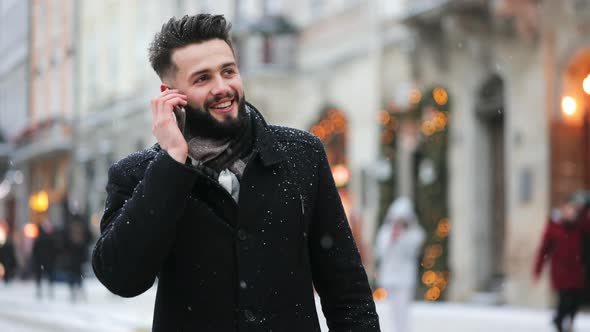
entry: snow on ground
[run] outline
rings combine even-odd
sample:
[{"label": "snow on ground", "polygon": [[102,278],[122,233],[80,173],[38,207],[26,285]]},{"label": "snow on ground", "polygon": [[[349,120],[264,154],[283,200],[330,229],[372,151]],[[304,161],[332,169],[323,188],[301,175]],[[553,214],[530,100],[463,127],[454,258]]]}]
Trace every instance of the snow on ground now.
[{"label": "snow on ground", "polygon": [[[30,282],[15,282],[8,286],[0,285],[0,332],[51,332],[55,331],[74,332],[143,332],[150,331],[155,293],[155,287],[135,298],[125,299],[111,294],[93,278],[86,281],[87,300],[72,305],[69,299],[69,291],[63,283],[56,286],[54,299],[36,300],[34,284]],[[463,331],[494,332],[553,332],[550,322],[552,311],[543,310],[509,307],[493,307],[480,305],[449,303],[434,303],[416,302],[411,309],[411,324],[414,332],[450,331],[457,332]],[[389,302],[383,301],[377,304],[383,332],[393,332]],[[574,331],[579,332],[590,331],[590,313],[581,313],[577,319]],[[322,331],[328,331],[321,314]]]},{"label": "snow on ground", "polygon": [[[3,321],[18,322],[29,325],[42,327],[41,331],[120,332],[145,331],[150,330],[155,292],[155,287],[140,296],[130,299],[124,299],[111,294],[95,280],[86,283],[86,300],[74,304],[70,302],[69,288],[62,284],[56,284],[53,300],[47,299],[37,300],[33,282],[16,282],[8,286],[0,287],[0,328]],[[7,331],[1,327],[0,331]]]}]

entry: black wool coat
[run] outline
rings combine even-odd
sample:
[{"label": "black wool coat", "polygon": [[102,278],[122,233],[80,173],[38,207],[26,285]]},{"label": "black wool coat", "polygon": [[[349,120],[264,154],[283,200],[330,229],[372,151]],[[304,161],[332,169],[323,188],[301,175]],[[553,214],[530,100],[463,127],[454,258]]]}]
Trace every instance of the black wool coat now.
[{"label": "black wool coat", "polygon": [[254,108],[254,153],[242,176],[238,203],[215,181],[197,169],[177,162],[157,146],[131,155],[111,166],[109,174],[106,205],[101,224],[101,235],[94,248],[92,262],[96,276],[112,292],[124,297],[137,296],[151,287],[157,277],[158,283],[152,331],[198,331],[225,332],[284,331],[303,332],[320,331],[314,298],[314,286],[321,298],[322,308],[331,331],[379,332],[379,323],[366,274],[348,224],[321,142],[310,134],[292,129],[267,125]]}]

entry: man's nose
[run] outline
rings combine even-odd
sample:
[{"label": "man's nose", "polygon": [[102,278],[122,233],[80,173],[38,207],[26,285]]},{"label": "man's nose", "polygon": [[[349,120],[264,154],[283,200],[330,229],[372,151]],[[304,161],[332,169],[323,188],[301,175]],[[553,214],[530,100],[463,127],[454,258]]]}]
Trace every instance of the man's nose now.
[{"label": "man's nose", "polygon": [[211,91],[212,94],[215,95],[225,94],[228,93],[231,89],[227,82],[221,77],[217,77],[214,82],[214,85]]}]

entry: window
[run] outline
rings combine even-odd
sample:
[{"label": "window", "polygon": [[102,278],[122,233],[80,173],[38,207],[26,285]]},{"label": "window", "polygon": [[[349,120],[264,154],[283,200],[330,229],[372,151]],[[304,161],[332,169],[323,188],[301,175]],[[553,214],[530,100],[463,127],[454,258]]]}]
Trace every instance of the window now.
[{"label": "window", "polygon": [[108,48],[110,52],[109,57],[108,65],[110,68],[110,79],[114,83],[113,87],[117,87],[119,79],[119,61],[118,57],[120,44],[119,43],[119,35],[120,31],[118,19],[117,18],[118,12],[113,12],[111,17],[110,28],[108,39]]},{"label": "window", "polygon": [[270,16],[279,15],[281,12],[283,5],[283,1],[279,0],[264,0],[264,8],[263,8],[265,16]]},{"label": "window", "polygon": [[314,18],[318,17],[322,15],[324,10],[325,10],[325,1],[323,0],[310,0],[310,9],[311,17]]},{"label": "window", "polygon": [[273,37],[271,36],[264,36],[263,39],[263,58],[262,60],[263,64],[272,64],[274,59],[273,54]]}]

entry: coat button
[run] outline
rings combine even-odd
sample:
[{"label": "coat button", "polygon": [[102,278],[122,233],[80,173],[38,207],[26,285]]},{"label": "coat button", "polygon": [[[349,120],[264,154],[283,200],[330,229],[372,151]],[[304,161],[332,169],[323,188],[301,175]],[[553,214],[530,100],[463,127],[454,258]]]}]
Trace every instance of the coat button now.
[{"label": "coat button", "polygon": [[257,319],[256,318],[251,310],[246,309],[245,311],[244,309],[244,314],[247,321],[252,322],[253,322]]},{"label": "coat button", "polygon": [[237,233],[238,239],[242,241],[243,241],[247,239],[247,235],[245,230],[241,228],[240,228]]}]

